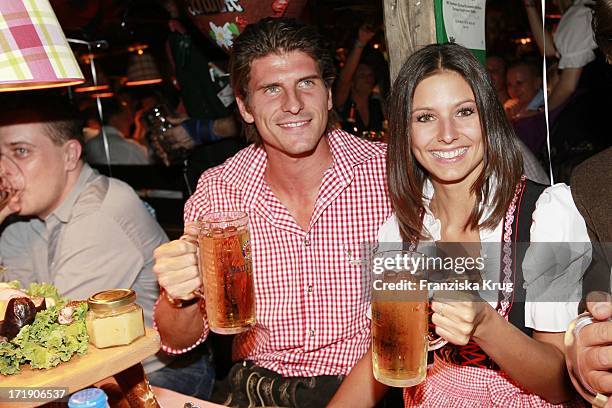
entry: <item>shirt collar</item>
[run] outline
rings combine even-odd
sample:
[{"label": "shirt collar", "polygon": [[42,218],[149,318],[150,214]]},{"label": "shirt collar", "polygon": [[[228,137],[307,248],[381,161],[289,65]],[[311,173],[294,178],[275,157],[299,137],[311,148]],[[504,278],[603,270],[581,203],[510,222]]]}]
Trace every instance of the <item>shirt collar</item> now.
[{"label": "shirt collar", "polygon": [[84,163],[81,170],[78,180],[69,193],[58,208],[57,208],[48,216],[46,221],[53,217],[55,217],[60,223],[67,223],[71,217],[74,204],[81,193],[84,189],[88,178],[95,173],[88,164]]},{"label": "shirt collar", "polygon": [[[267,155],[264,148],[260,146],[251,145],[227,161],[221,174],[223,179],[243,192],[246,203],[256,201],[265,185],[264,173],[267,165]],[[356,137],[342,130],[331,130],[326,135],[330,148],[333,164],[331,168],[338,176],[348,183],[353,175],[353,168],[371,158],[386,153],[386,146],[380,143],[373,143]]]},{"label": "shirt collar", "polygon": [[354,166],[355,167],[375,156],[386,154],[386,145],[379,143],[374,143],[361,139],[342,130],[337,129],[331,131],[327,135],[333,160],[333,164],[332,168],[343,180],[348,182],[352,179]]}]

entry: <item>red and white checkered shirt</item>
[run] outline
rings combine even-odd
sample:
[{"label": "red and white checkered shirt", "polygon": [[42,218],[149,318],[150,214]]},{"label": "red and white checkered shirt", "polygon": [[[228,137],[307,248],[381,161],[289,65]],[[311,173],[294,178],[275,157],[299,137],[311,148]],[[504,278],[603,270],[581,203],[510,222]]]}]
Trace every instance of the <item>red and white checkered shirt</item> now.
[{"label": "red and white checkered shirt", "polygon": [[333,158],[333,165],[325,172],[308,230],[304,231],[270,189],[264,179],[267,157],[264,148],[249,146],[222,165],[206,171],[200,178],[196,192],[185,204],[185,222],[192,221],[209,212],[226,211],[244,211],[249,214],[252,255],[255,285],[257,326],[235,337],[233,358],[253,360],[256,364],[286,376],[346,375],[370,345],[370,322],[365,314],[369,303],[366,281],[358,261],[362,244],[375,242],[378,229],[391,213],[385,181],[385,164],[386,146],[359,139],[343,131],[335,130],[327,135]]}]

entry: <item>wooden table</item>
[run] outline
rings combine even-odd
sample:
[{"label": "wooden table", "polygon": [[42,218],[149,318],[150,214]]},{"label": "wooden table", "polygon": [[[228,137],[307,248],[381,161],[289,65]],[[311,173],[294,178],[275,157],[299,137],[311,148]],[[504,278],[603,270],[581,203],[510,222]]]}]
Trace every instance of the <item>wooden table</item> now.
[{"label": "wooden table", "polygon": [[206,401],[195,398],[194,397],[182,394],[166,389],[153,386],[153,390],[161,407],[162,408],[183,408],[185,403],[189,402],[201,408],[222,408],[224,406]]},{"label": "wooden table", "polygon": [[[134,374],[142,371],[140,362],[150,356],[154,355],[160,348],[160,341],[158,333],[147,327],[145,336],[138,339],[129,345],[98,349],[91,345],[87,353],[82,356],[74,356],[67,362],[61,363],[54,368],[45,370],[32,369],[27,365],[22,366],[20,374],[0,377],[0,386],[5,390],[9,389],[30,388],[34,387],[42,389],[55,388],[68,388],[66,395],[76,392],[108,377],[114,376],[121,387],[123,385],[121,379],[128,375],[133,378]],[[32,407],[41,405],[49,401],[30,401],[8,402],[0,402],[0,407],[15,408]]]}]

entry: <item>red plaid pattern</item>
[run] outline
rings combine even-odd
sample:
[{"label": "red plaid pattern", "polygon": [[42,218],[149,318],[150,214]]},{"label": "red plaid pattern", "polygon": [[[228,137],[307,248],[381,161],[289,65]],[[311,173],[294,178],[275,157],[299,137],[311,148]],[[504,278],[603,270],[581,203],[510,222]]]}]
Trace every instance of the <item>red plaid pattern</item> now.
[{"label": "red plaid pattern", "polygon": [[50,5],[47,0],[12,0],[8,1],[0,1],[0,88],[11,88],[17,85],[27,83],[43,87],[65,85],[82,82],[83,76]]},{"label": "red plaid pattern", "polygon": [[378,229],[391,213],[385,182],[385,146],[359,139],[342,131],[336,130],[327,135],[333,157],[333,165],[325,172],[308,232],[303,231],[272,192],[264,180],[267,157],[264,149],[251,146],[243,150],[224,164],[205,172],[200,179],[195,193],[187,202],[185,208],[185,222],[192,221],[209,212],[245,210],[249,215],[256,298],[257,324],[253,329],[236,337],[234,345],[234,359],[252,359],[256,364],[286,376],[346,375],[370,345],[370,330],[366,312],[369,302],[365,277],[356,259],[363,243],[375,242]]},{"label": "red plaid pattern", "polygon": [[446,362],[436,356],[434,363],[428,369],[426,381],[414,387],[404,389],[404,408],[418,407],[437,408],[508,408],[541,407],[584,407],[577,398],[571,402],[559,405],[550,404],[538,396],[523,389],[502,371],[470,366],[461,366]]}]

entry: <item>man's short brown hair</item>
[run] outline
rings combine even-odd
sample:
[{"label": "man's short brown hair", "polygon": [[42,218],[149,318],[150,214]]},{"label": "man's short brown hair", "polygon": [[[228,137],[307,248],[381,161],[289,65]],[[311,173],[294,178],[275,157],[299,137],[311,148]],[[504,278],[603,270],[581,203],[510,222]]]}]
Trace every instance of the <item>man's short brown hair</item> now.
[{"label": "man's short brown hair", "polygon": [[79,112],[66,96],[61,95],[55,91],[34,91],[30,92],[20,92],[9,95],[3,95],[0,101],[2,108],[0,112],[0,126],[27,123],[39,123],[44,126],[47,134],[54,144],[61,145],[72,139],[76,140],[83,146],[84,142],[82,130],[84,122]]},{"label": "man's short brown hair", "polygon": [[[281,54],[293,51],[301,51],[308,55],[317,63],[320,75],[329,90],[335,78],[335,69],[332,58],[328,50],[324,45],[323,37],[312,27],[302,24],[293,19],[283,18],[267,18],[255,23],[249,24],[234,42],[230,60],[231,85],[237,97],[241,98],[248,107],[248,85],[250,78],[251,63],[256,59],[264,57],[270,54]],[[257,144],[261,144],[261,139],[254,124],[246,124],[245,129],[247,139]],[[328,129],[333,120],[330,114],[328,120]]]}]

